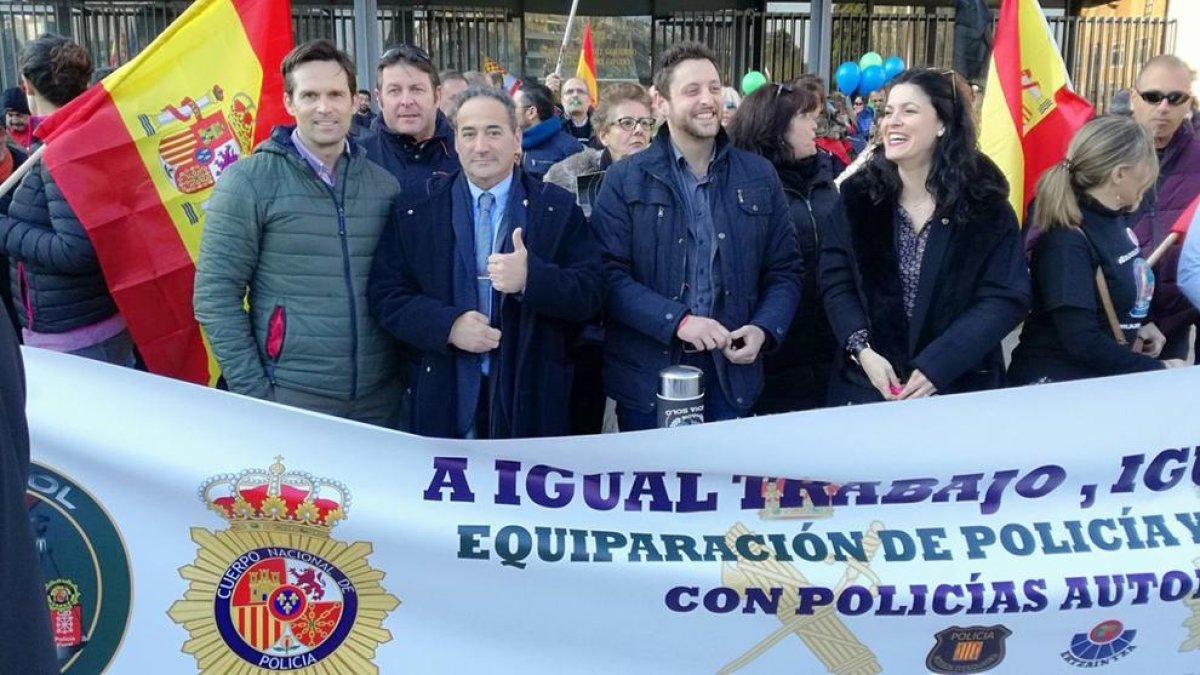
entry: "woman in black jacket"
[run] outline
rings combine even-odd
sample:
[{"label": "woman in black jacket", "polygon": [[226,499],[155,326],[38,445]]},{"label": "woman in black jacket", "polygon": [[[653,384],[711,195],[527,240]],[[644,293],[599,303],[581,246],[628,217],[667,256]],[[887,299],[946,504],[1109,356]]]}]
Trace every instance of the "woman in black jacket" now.
[{"label": "woman in black jacket", "polygon": [[1030,283],[1016,217],[1008,201],[1008,186],[1001,172],[977,149],[977,134],[968,100],[954,74],[912,68],[893,79],[880,127],[882,145],[862,169],[842,183],[845,222],[829,229],[822,244],[820,278],[826,310],[841,351],[830,387],[830,404],[863,403],[996,388],[1003,385],[1004,367],[1000,341],[1027,315],[1030,299]]},{"label": "woman in black jacket", "polygon": [[[132,339],[107,287],[90,239],[46,165],[39,159],[16,189],[6,215],[0,218],[0,254],[9,258],[12,277],[13,301],[21,324],[25,344],[123,365],[132,363]],[[92,72],[91,58],[85,48],[63,36],[45,34],[25,44],[18,63],[32,112],[40,116],[51,115],[87,89]]]},{"label": "woman in black jacket", "polygon": [[841,216],[840,198],[833,182],[833,157],[817,149],[815,142],[820,98],[807,88],[778,84],[762,86],[743,101],[728,130],[736,146],[763,156],[774,164],[785,190],[803,264],[801,300],[787,335],[778,350],[764,357],[764,389],[754,408],[755,414],[771,414],[811,409],[824,406],[836,344],[822,305],[817,283],[818,255],[822,229]]},{"label": "woman in black jacket", "polygon": [[1152,136],[1131,117],[1107,116],[1090,121],[1073,137],[1065,160],[1047,170],[1039,179],[1033,222],[1040,232],[1032,255],[1033,312],[1025,324],[1009,370],[1009,380],[1014,384],[1041,383],[1156,370],[1185,364],[1182,360],[1157,361],[1166,339],[1153,323],[1145,323],[1154,291],[1154,273],[1142,257],[1129,215],[1140,204],[1143,194],[1157,179],[1158,163]]}]

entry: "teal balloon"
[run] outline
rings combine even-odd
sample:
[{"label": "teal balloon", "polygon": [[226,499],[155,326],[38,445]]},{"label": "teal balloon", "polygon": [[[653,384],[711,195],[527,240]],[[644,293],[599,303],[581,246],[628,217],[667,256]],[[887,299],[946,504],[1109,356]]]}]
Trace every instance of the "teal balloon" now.
[{"label": "teal balloon", "polygon": [[864,95],[880,88],[885,84],[886,76],[883,67],[879,65],[872,65],[862,70],[860,81],[860,90]]},{"label": "teal balloon", "polygon": [[850,60],[841,64],[835,72],[835,82],[839,91],[847,96],[851,96],[857,88],[860,82],[861,72],[858,65]]},{"label": "teal balloon", "polygon": [[741,84],[741,90],[743,95],[749,95],[759,88],[766,84],[767,80],[762,72],[754,70],[746,73],[742,79]]},{"label": "teal balloon", "polygon": [[883,67],[887,81],[890,81],[899,74],[905,70],[906,65],[900,56],[894,55],[884,61]]},{"label": "teal balloon", "polygon": [[882,66],[883,62],[883,58],[878,52],[871,51],[864,54],[860,59],[859,64],[860,68],[864,70],[869,67],[874,66]]}]

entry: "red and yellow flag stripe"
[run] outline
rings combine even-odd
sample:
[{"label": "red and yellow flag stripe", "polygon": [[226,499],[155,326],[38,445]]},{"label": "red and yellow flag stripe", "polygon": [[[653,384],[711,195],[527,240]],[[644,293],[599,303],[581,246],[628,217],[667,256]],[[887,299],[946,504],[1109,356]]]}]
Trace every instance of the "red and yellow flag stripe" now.
[{"label": "red and yellow flag stripe", "polygon": [[576,77],[584,81],[587,85],[593,106],[598,105],[598,89],[592,32],[589,22],[585,28],[579,61],[577,67]]},{"label": "red and yellow flag stripe", "polygon": [[271,126],[287,121],[279,64],[292,46],[290,4],[285,0],[197,0],[136,58],[48,118],[37,131],[46,144],[43,160],[92,239],[107,284],[150,371],[203,384],[212,384],[220,374],[193,315],[192,292],[206,201],[222,171],[269,135]]},{"label": "red and yellow flag stripe", "polygon": [[1073,92],[1065,65],[1037,0],[1003,0],[995,32],[994,45],[982,109],[981,148],[1007,176],[1010,184],[1010,200],[1019,219],[1023,219],[1038,179],[1045,170],[1063,158],[1072,135],[1093,116],[1093,106]]}]

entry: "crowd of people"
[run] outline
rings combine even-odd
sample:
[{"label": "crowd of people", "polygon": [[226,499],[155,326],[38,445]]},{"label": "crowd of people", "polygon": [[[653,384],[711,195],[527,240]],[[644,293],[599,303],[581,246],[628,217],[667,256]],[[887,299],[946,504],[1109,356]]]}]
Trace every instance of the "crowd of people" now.
[{"label": "crowd of people", "polygon": [[[1200,299],[1200,237],[1184,237],[1153,265],[1146,261],[1200,192],[1200,165],[1190,68],[1175,56],[1162,55],[1144,64],[1131,90],[1129,112],[1098,117],[1079,130],[1062,162],[1043,174],[1024,230],[1008,202],[1008,180],[980,149],[974,91],[955,73],[911,67],[880,90],[849,98],[828,90],[818,76],[765,84],[743,98],[723,82],[717,56],[701,43],[679,43],[663,51],[652,85],[609,83],[594,101],[586,81],[554,75],[504,88],[485,75],[443,70],[418,46],[402,45],[380,55],[374,92],[358,88],[355,63],[328,40],[298,45],[281,64],[286,109],[295,119],[225,172],[209,199],[195,278],[194,308],[229,391],[423,435],[454,438],[511,438],[653,428],[660,370],[678,364],[703,372],[706,421],[1155,370],[1191,364]],[[129,366],[137,356],[127,328],[108,291],[88,237],[45,166],[36,166],[0,208],[0,255],[8,258],[5,300],[24,343]],[[85,90],[93,73],[87,51],[65,38],[46,34],[26,45],[20,61],[23,89],[4,93],[8,141],[0,173],[11,171],[29,148],[26,131]],[[1008,363],[1001,342],[1019,328],[1019,342]]]}]

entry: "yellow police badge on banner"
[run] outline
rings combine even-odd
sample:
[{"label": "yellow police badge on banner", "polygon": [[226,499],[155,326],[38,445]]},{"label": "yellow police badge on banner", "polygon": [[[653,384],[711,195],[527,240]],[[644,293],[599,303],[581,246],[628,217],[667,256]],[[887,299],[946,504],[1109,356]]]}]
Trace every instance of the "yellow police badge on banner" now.
[{"label": "yellow police badge on banner", "polygon": [[183,599],[175,602],[168,614],[192,634],[182,649],[194,655],[201,673],[252,672],[256,673],[379,672],[371,660],[378,645],[391,639],[390,632],[381,627],[386,614],[400,603],[378,583],[383,576],[365,563],[373,548],[368,542],[343,543],[329,538],[332,527],[345,517],[350,501],[349,491],[342,483],[286,469],[280,456],[267,470],[255,469],[213,477],[200,487],[200,497],[210,508],[230,522],[230,528],[216,532],[192,527],[192,539],[200,546],[196,562],[179,570],[191,584]]}]

